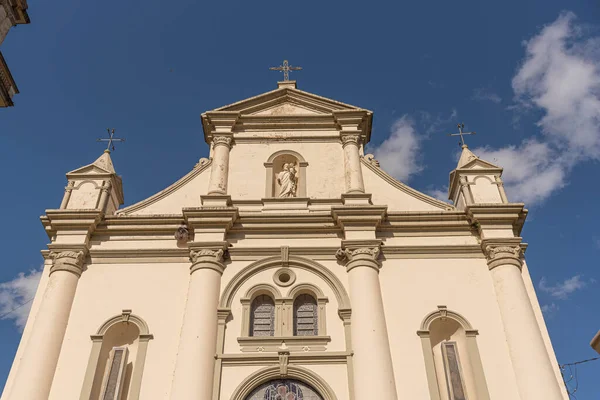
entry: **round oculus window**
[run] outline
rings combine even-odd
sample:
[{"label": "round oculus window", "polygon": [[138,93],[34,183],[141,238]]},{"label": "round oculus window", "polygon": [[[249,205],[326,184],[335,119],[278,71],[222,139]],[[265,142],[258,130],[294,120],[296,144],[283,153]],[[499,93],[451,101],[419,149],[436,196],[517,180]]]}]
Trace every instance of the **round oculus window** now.
[{"label": "round oculus window", "polygon": [[275,273],[273,277],[274,282],[279,286],[285,287],[293,284],[296,278],[295,273],[291,269],[287,268],[279,268]]}]

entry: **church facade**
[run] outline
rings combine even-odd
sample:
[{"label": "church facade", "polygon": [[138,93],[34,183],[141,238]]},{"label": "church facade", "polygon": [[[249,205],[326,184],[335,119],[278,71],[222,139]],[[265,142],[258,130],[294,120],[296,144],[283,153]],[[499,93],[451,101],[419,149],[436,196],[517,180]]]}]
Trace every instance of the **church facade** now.
[{"label": "church facade", "polygon": [[523,204],[509,202],[502,186],[501,168],[477,157],[465,145],[456,169],[450,173],[449,197],[454,205],[431,198],[390,177],[364,148],[371,138],[371,111],[298,90],[294,81],[282,81],[275,90],[202,114],[202,127],[211,153],[174,184],[145,200],[123,208],[123,185],[107,151],[91,164],[70,172],[61,207],[47,210],[41,220],[51,242],[43,252],[46,266],[1,400],[91,399],[116,400],[160,399],[195,400],[390,400],[413,399],[450,400],[568,400],[524,256],[527,246],[520,236],[527,212]]}]

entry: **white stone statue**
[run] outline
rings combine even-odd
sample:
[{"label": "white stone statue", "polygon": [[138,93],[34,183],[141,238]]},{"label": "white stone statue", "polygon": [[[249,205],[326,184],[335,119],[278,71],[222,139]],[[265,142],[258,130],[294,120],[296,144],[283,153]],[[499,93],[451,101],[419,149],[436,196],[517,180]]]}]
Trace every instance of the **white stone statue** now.
[{"label": "white stone statue", "polygon": [[279,195],[280,198],[287,197],[296,197],[298,174],[297,168],[294,163],[285,163],[281,172],[277,176],[277,182],[280,186],[280,190]]}]

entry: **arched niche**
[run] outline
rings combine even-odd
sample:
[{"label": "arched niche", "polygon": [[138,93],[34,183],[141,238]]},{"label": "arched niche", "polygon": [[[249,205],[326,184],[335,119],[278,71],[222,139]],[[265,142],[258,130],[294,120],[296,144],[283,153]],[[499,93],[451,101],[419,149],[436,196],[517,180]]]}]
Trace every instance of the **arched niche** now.
[{"label": "arched niche", "polygon": [[462,398],[473,399],[489,400],[489,394],[484,374],[476,339],[478,331],[474,330],[466,318],[444,306],[438,306],[437,310],[430,313],[424,318],[417,333],[421,339],[427,378],[431,400],[457,400]]},{"label": "arched niche", "polygon": [[248,377],[237,387],[230,400],[247,400],[249,395],[259,386],[273,380],[280,379],[293,379],[305,383],[316,390],[323,400],[338,400],[334,392],[325,380],[307,368],[293,365],[279,365],[261,369]]},{"label": "arched niche", "polygon": [[308,164],[300,154],[291,150],[282,150],[274,153],[270,156],[264,164],[266,171],[266,184],[265,197],[270,198],[275,198],[280,197],[281,186],[278,181],[278,176],[283,170],[285,165],[294,165],[296,170],[296,177],[297,181],[296,188],[292,197],[306,197],[306,178],[307,180],[306,168]]},{"label": "arched niche", "polygon": [[114,347],[127,347],[129,354],[128,363],[126,367],[122,400],[139,400],[141,384],[149,339],[153,339],[153,335],[149,333],[148,324],[140,317],[131,313],[131,310],[123,310],[121,314],[111,317],[102,324],[95,335],[91,335],[92,343],[92,348],[89,359],[80,398],[82,400],[87,400],[99,398],[107,364],[110,352]]}]

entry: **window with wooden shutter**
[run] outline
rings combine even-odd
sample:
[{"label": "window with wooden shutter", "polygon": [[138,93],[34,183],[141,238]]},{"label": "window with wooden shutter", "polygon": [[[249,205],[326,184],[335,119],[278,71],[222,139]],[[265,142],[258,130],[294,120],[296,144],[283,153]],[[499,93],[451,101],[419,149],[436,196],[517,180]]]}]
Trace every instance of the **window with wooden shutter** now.
[{"label": "window with wooden shutter", "polygon": [[294,336],[318,336],[318,311],[317,302],[314,297],[308,294],[301,294],[294,300]]},{"label": "window with wooden shutter", "polygon": [[101,400],[120,400],[122,395],[127,363],[128,351],[127,347],[114,347],[111,351],[107,365],[107,369],[102,387],[102,393],[100,397]]},{"label": "window with wooden shutter", "polygon": [[251,308],[250,336],[274,336],[275,318],[275,308],[273,299],[267,295],[260,295],[255,298],[252,303]]}]

